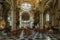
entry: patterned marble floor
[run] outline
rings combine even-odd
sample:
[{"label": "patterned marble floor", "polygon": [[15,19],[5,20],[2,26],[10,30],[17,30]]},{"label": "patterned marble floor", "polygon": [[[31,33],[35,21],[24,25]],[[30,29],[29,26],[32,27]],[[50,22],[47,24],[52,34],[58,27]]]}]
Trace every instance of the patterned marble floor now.
[{"label": "patterned marble floor", "polygon": [[[11,36],[11,37],[6,35],[6,33],[4,33],[1,35],[0,36],[0,40],[60,40],[60,36],[58,36],[54,34],[45,33],[41,33],[32,31],[32,34],[31,35],[27,37],[28,36],[24,35],[23,30],[20,35],[18,36],[20,37],[15,37]],[[3,36],[3,34],[4,34],[4,35]]]}]

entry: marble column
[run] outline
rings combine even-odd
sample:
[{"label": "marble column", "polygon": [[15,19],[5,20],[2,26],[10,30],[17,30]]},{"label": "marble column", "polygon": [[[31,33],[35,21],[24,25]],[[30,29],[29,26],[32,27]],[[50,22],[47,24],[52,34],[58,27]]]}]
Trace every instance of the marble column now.
[{"label": "marble column", "polygon": [[40,29],[43,29],[43,13],[41,13],[40,16]]},{"label": "marble column", "polygon": [[54,15],[52,15],[52,26],[54,26]]},{"label": "marble column", "polygon": [[16,29],[16,26],[15,19],[16,21],[15,17],[16,19],[16,14],[14,8],[14,3],[13,2],[15,1],[11,0],[11,25],[12,25],[11,29],[14,30]]},{"label": "marble column", "polygon": [[58,12],[59,14],[59,32],[60,30],[60,11]]}]

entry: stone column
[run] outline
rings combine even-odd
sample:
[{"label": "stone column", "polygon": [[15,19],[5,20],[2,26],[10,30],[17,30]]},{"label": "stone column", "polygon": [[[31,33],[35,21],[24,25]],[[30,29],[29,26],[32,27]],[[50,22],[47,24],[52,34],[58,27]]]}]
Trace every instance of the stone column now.
[{"label": "stone column", "polygon": [[0,19],[2,19],[2,14],[3,16],[2,12],[3,14],[3,9],[1,3],[0,6]]},{"label": "stone column", "polygon": [[59,14],[59,32],[60,30],[60,11],[58,12]]},{"label": "stone column", "polygon": [[52,15],[52,26],[54,26],[54,15]]},{"label": "stone column", "polygon": [[16,29],[16,25],[15,22],[16,18],[15,20],[16,17],[16,14],[14,8],[14,2],[15,1],[11,0],[11,22],[12,28],[10,29],[15,30]]},{"label": "stone column", "polygon": [[19,27],[21,28],[21,24],[22,26],[21,21],[21,16],[22,12],[20,10],[19,15],[19,19],[20,23]]},{"label": "stone column", "polygon": [[40,29],[43,29],[43,13],[41,13],[40,16]]},{"label": "stone column", "polygon": [[40,0],[39,6],[40,16],[40,29],[43,29],[43,15],[44,9],[43,5],[44,1],[42,0]]}]

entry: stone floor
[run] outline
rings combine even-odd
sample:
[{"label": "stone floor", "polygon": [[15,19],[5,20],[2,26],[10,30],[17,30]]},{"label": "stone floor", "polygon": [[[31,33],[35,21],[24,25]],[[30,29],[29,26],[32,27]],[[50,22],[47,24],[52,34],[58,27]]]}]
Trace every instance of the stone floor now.
[{"label": "stone floor", "polygon": [[56,34],[50,33],[52,34],[46,33],[41,33],[32,31],[32,34],[31,35],[27,37],[28,36],[24,35],[23,30],[20,35],[18,36],[20,37],[16,37],[10,36],[12,37],[8,36],[7,35],[6,33],[2,33],[0,36],[0,40],[60,40],[60,34]]}]

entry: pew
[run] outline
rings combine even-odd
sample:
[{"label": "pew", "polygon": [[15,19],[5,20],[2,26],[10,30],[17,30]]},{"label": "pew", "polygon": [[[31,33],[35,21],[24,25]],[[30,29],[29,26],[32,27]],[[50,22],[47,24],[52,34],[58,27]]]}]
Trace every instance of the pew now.
[{"label": "pew", "polygon": [[18,30],[14,30],[10,32],[11,37],[12,36],[15,36],[20,35],[20,34],[22,30],[23,29],[16,29]]},{"label": "pew", "polygon": [[39,30],[39,27],[35,26],[35,28],[33,28],[34,31],[39,32],[40,28]]},{"label": "pew", "polygon": [[30,34],[31,36],[32,32],[30,29],[26,28],[24,28],[24,31],[25,35],[29,36]]}]

